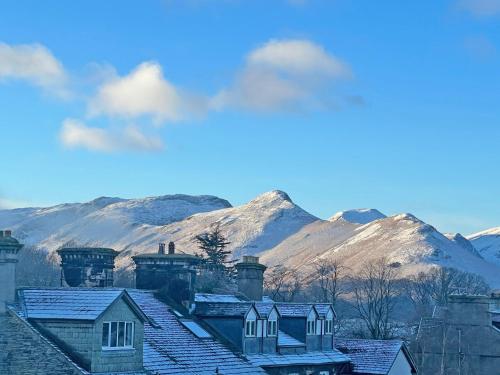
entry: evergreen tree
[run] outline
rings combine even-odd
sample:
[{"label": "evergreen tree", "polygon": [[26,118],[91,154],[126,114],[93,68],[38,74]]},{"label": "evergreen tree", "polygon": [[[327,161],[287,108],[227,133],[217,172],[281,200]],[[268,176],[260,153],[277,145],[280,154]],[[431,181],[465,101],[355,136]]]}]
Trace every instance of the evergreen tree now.
[{"label": "evergreen tree", "polygon": [[203,260],[207,268],[214,270],[226,268],[228,264],[233,263],[228,258],[231,253],[230,251],[226,250],[226,246],[231,244],[221,232],[219,225],[215,225],[211,230],[211,231],[200,234],[195,237],[195,242],[197,242],[199,248],[202,252],[202,254],[198,254]]}]

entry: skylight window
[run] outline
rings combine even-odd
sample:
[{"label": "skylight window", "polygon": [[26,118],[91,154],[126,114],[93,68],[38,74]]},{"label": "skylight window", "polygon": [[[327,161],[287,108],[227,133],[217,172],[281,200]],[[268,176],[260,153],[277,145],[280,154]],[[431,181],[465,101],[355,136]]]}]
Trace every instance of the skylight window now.
[{"label": "skylight window", "polygon": [[196,336],[199,338],[211,338],[212,336],[204,329],[198,324],[196,322],[192,321],[187,321],[185,320],[180,322]]}]

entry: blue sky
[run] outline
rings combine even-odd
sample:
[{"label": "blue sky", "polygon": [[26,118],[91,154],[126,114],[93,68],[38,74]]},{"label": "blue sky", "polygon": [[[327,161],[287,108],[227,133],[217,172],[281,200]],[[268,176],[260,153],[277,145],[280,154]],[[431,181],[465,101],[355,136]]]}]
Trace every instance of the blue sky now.
[{"label": "blue sky", "polygon": [[75,1],[64,4],[58,1],[14,1],[3,4],[0,14],[0,154],[3,171],[0,186],[0,204],[6,207],[89,200],[101,195],[131,197],[178,193],[218,195],[238,205],[274,188],[287,191],[294,201],[313,214],[325,218],[339,210],[361,207],[374,207],[387,214],[410,212],[442,230],[468,233],[499,225],[500,155],[500,0],[466,0],[411,2],[391,1],[303,0],[288,1],[172,0],[140,2],[124,1]]}]

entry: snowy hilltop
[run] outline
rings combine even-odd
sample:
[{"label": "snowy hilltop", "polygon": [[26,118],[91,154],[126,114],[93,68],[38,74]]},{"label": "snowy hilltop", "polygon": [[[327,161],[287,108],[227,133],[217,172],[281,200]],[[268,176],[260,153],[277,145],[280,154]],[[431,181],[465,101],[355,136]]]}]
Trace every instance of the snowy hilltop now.
[{"label": "snowy hilltop", "polygon": [[228,238],[234,259],[244,255],[258,255],[264,263],[270,266],[281,264],[306,272],[312,269],[315,262],[334,257],[342,257],[348,266],[354,270],[367,262],[384,256],[405,275],[436,266],[448,266],[482,275],[494,287],[500,287],[500,229],[496,228],[465,237],[459,234],[442,234],[434,227],[407,213],[388,217],[376,209],[356,209],[339,212],[327,220],[321,220],[295,204],[285,192],[275,190],[261,195],[245,204],[234,207],[226,200],[212,196],[169,195],[139,199],[127,199],[102,197],[86,203],[72,203],[43,208],[26,208],[0,211],[0,228],[11,228],[22,242],[52,251],[69,242],[111,247],[121,252],[117,261],[119,267],[130,266],[130,255],[156,251],[158,242],[175,241],[179,250],[190,254],[197,251],[193,238],[217,224]]}]

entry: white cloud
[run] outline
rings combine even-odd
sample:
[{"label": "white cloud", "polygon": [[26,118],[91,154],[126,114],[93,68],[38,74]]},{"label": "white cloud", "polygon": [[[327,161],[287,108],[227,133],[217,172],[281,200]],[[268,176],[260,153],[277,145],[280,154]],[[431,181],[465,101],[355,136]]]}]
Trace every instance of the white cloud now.
[{"label": "white cloud", "polygon": [[325,88],[329,88],[336,80],[352,78],[351,69],[343,62],[326,51],[323,47],[308,40],[272,40],[262,46],[250,52],[246,59],[246,64],[231,87],[222,91],[211,100],[211,108],[220,110],[228,106],[242,107],[250,110],[267,111],[295,110],[312,105],[316,105],[330,101],[325,99]]},{"label": "white cloud", "polygon": [[66,88],[67,76],[62,64],[59,62],[47,48],[39,44],[20,45],[12,46],[4,43],[0,43],[0,79],[17,79],[26,81],[60,97],[67,97],[69,93]]},{"label": "white cloud", "polygon": [[142,116],[151,116],[156,123],[167,121],[178,121],[182,119],[189,106],[177,88],[163,77],[162,68],[157,62],[144,62],[125,77],[117,77],[99,87],[97,94],[90,102],[88,110],[91,116],[104,115],[126,118],[134,118]]},{"label": "white cloud", "polygon": [[488,17],[498,15],[500,14],[500,0],[458,0],[458,6],[462,9],[476,16],[481,17]]},{"label": "white cloud", "polygon": [[254,67],[261,67],[297,75],[316,75],[345,78],[350,76],[350,70],[345,64],[335,57],[327,53],[323,47],[306,40],[273,40],[251,52],[247,58],[247,65]]},{"label": "white cloud", "polygon": [[128,151],[137,151],[148,152],[159,151],[163,149],[163,144],[160,139],[143,134],[138,127],[131,125],[119,130],[111,130],[88,126],[82,122],[74,119],[66,119],[63,124],[60,134],[60,140],[67,148],[84,148],[93,151],[107,152]]}]

